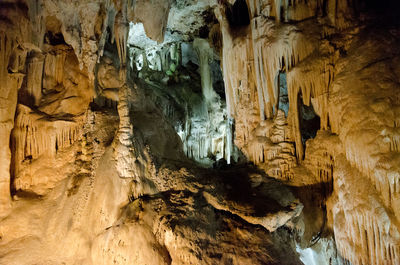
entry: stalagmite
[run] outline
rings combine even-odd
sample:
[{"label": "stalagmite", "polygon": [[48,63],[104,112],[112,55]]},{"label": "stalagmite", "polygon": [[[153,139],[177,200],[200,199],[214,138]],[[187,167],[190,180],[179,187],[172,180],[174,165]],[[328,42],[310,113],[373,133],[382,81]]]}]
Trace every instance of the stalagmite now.
[{"label": "stalagmite", "polygon": [[248,143],[244,150],[250,159],[257,165],[263,168],[272,176],[282,179],[291,179],[291,174],[290,169],[294,168],[296,165],[295,149],[292,143],[288,143],[287,127],[288,127],[284,113],[282,110],[278,110],[277,116],[273,122],[265,121],[256,128],[254,136],[250,137],[247,141]]}]

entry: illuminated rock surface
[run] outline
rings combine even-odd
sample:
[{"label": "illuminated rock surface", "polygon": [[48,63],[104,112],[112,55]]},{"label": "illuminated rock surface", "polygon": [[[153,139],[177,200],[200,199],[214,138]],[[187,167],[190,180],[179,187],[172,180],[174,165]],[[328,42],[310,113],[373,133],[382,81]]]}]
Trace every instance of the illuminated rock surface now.
[{"label": "illuminated rock surface", "polygon": [[0,264],[278,264],[394,264],[400,264],[400,32],[395,2],[328,0],[198,0],[92,0],[86,1],[4,0],[0,5]]}]

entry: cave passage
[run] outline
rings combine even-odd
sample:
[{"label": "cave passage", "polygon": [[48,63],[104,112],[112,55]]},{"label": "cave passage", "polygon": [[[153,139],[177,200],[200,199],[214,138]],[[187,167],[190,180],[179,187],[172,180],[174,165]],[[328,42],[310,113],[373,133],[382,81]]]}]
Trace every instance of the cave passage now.
[{"label": "cave passage", "polygon": [[236,0],[234,4],[229,8],[226,11],[226,15],[228,20],[231,27],[231,28],[235,28],[249,25],[250,23],[248,8],[245,0]]},{"label": "cave passage", "polygon": [[315,138],[317,132],[320,128],[320,117],[316,114],[312,105],[308,106],[304,104],[302,98],[301,94],[300,93],[299,100],[300,131],[301,133],[303,146],[305,146],[305,144],[308,139]]},{"label": "cave passage", "polygon": [[288,115],[289,107],[289,103],[287,85],[286,72],[284,71],[280,71],[278,74],[278,89],[279,93],[278,108],[279,109],[284,111],[286,118]]}]

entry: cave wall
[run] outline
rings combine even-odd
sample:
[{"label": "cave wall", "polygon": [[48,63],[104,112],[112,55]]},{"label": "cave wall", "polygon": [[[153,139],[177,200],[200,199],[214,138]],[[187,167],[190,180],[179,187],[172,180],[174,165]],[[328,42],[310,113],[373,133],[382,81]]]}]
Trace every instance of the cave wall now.
[{"label": "cave wall", "polygon": [[[249,159],[272,176],[300,186],[324,182],[328,192],[328,226],[333,230],[339,253],[352,264],[397,264],[399,260],[398,192],[399,172],[397,129],[398,125],[398,79],[399,73],[398,53],[398,33],[396,24],[389,26],[377,21],[368,3],[347,1],[251,1],[246,1],[250,19],[248,24],[234,24],[227,11],[234,9],[234,4],[224,0],[216,3],[216,15],[220,23],[223,42],[223,66],[228,113],[235,119],[235,143]],[[320,120],[320,129],[315,138],[302,143],[302,104],[313,107]],[[287,117],[279,106],[279,74],[282,70],[286,72],[289,109]]]},{"label": "cave wall", "polygon": [[[89,1],[72,3],[61,1],[2,1],[1,6],[2,14],[1,21],[1,77],[3,105],[2,117],[2,162],[3,171],[2,176],[2,204],[4,216],[10,206],[10,186],[13,191],[21,190],[43,194],[49,188],[54,187],[55,183],[69,174],[64,162],[69,159],[59,159],[63,150],[72,146],[81,135],[86,111],[91,101],[99,92],[95,87],[95,66],[103,54],[106,43],[110,42],[115,45],[119,60],[115,74],[121,69],[122,79],[118,81],[124,83],[124,72],[127,55],[128,22],[133,20],[143,22],[148,35],[158,41],[162,41],[166,27],[154,27],[153,23],[166,24],[170,3],[165,1],[159,1],[149,5],[142,1],[135,4],[131,1],[126,2],[114,1]],[[122,84],[106,84],[106,89],[118,89]],[[145,15],[153,12],[155,16],[151,19]],[[107,95],[114,94],[106,90]]]},{"label": "cave wall", "polygon": [[[244,171],[234,180],[215,171],[204,171],[184,156],[182,142],[167,118],[146,91],[152,87],[136,78],[128,53],[128,22],[142,23],[147,35],[157,41],[162,41],[170,7],[170,1],[14,1],[2,1],[0,5],[2,105],[2,162],[0,240],[0,263],[5,264],[145,264],[211,264],[219,262],[226,264],[300,264],[293,242],[283,226],[298,215],[303,206],[293,195],[283,198],[268,189],[270,180],[260,175],[256,182],[258,198],[271,203],[264,205],[251,197],[250,172]],[[250,190],[235,203],[236,193],[226,188],[225,183]],[[202,67],[207,68],[209,48],[204,40],[205,49],[199,48],[197,53],[206,60]],[[272,183],[276,189],[291,194],[283,185]],[[208,90],[208,100],[217,98]],[[250,222],[244,221],[239,215],[245,216]],[[269,216],[270,204],[274,213]],[[283,217],[276,219],[274,212]],[[206,77],[203,83],[211,81]]]},{"label": "cave wall", "polygon": [[[278,262],[266,254],[263,260],[291,264],[284,257],[280,246],[286,235],[279,227],[299,227],[294,221],[300,214],[302,206],[292,198],[287,202],[282,197],[278,207],[287,207],[279,215],[279,224],[271,227],[271,219],[249,216],[246,210],[259,205],[252,201],[241,208],[219,196],[230,189],[213,190],[215,182],[203,183],[175,163],[182,161],[190,168],[197,167],[185,158],[183,146],[167,116],[144,91],[150,87],[145,82],[137,81],[128,44],[129,22],[142,23],[146,35],[155,41],[163,42],[168,23],[183,34],[184,41],[193,41],[192,34],[203,35],[193,44],[199,58],[201,95],[212,112],[229,116],[213,119],[234,127],[233,139],[225,132],[215,153],[230,162],[233,150],[232,141],[248,160],[264,173],[295,187],[322,186],[324,191],[320,207],[326,210],[326,233],[332,232],[340,260],[354,264],[400,264],[399,130],[400,118],[399,89],[400,64],[399,55],[399,27],[390,16],[382,17],[395,5],[390,2],[384,7],[373,1],[315,0],[255,0],[179,2],[165,1],[61,1],[43,0],[39,1],[1,1],[0,6],[0,127],[1,132],[0,171],[0,215],[5,218],[0,231],[5,244],[24,238],[17,244],[33,246],[41,236],[47,239],[44,250],[57,243],[57,233],[67,236],[65,242],[80,242],[84,247],[78,245],[64,253],[61,246],[53,256],[62,256],[72,263],[75,255],[89,264],[106,264],[118,256],[120,264],[149,259],[140,255],[153,252],[153,264],[201,262],[202,248],[194,247],[182,255],[175,246],[186,247],[203,235],[194,235],[185,223],[204,218],[196,227],[206,230],[228,231],[227,227],[240,226],[240,231],[203,239],[213,243],[213,252],[206,259],[212,263],[220,254],[226,264],[233,260],[238,264],[252,262],[246,251],[226,256],[218,252],[218,244],[239,244],[247,231],[254,233],[245,237],[251,249],[251,236],[255,233],[257,242],[270,242],[260,252],[275,254],[286,262]],[[211,88],[209,63],[212,56],[220,59],[224,78],[226,106]],[[310,108],[319,119],[310,139],[304,138]],[[131,234],[143,235],[138,240],[146,239],[146,251],[142,252],[128,239]],[[196,148],[193,157],[207,157],[211,145],[202,144],[208,148]],[[28,222],[39,216],[48,221],[50,229]],[[254,185],[263,192],[270,183],[263,181]],[[195,144],[207,138],[208,131],[191,141]],[[182,211],[199,212],[187,218],[176,213]],[[18,258],[18,253],[3,259],[10,264]],[[160,69],[172,72],[169,60]],[[34,200],[45,198],[48,205],[44,207]],[[33,208],[17,201],[35,201]],[[167,160],[174,165],[172,169],[161,166]],[[144,197],[162,193],[168,198]],[[292,247],[288,256],[298,262]],[[251,225],[262,225],[268,232],[258,230]],[[123,238],[128,247],[121,247],[118,238]],[[167,17],[171,8],[177,19]],[[218,110],[213,110],[210,102],[217,102]],[[282,91],[287,91],[287,99],[281,100]],[[171,207],[175,209],[174,216],[166,213]],[[181,21],[190,21],[191,25],[183,27]],[[21,220],[19,213],[28,212]],[[146,228],[135,224],[139,220]],[[176,222],[179,232],[173,231]],[[217,21],[210,19],[213,12]]]}]

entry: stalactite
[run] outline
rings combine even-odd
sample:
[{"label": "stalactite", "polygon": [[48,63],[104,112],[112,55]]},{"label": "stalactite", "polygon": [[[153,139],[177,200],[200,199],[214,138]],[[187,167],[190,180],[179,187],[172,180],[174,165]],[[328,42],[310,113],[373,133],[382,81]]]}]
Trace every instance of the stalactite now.
[{"label": "stalactite", "polygon": [[[262,17],[257,17],[263,8],[257,1],[248,1],[252,20],[246,37],[240,36],[231,36],[226,18],[222,15],[223,11],[217,9],[216,14],[220,22],[223,39],[223,66],[227,105],[228,112],[235,120],[236,132],[235,143],[257,164],[272,165],[271,171],[276,172],[276,174],[290,176],[289,169],[296,164],[296,159],[288,152],[285,158],[289,160],[288,165],[279,161],[284,161],[280,156],[276,158],[276,153],[283,154],[282,147],[268,144],[268,138],[258,138],[253,135],[255,129],[261,121],[274,116],[273,109],[278,99],[278,91],[276,81],[276,76],[283,67],[289,69],[312,53],[315,48],[315,44],[304,38],[298,29],[292,26],[278,26]],[[271,136],[277,139],[292,140],[283,128],[282,133]],[[279,151],[273,152],[274,148]]]},{"label": "stalactite", "polygon": [[223,46],[222,67],[224,79],[226,100],[227,110],[229,116],[233,118],[235,117],[235,106],[237,102],[236,88],[240,79],[236,79],[239,78],[229,73],[241,73],[245,67],[243,67],[243,64],[238,64],[245,62],[247,57],[248,50],[246,46],[239,48],[239,46],[235,44],[230,34],[229,27],[229,23],[226,17],[224,7],[220,6],[215,9],[215,13],[220,22],[223,39]]},{"label": "stalactite", "polygon": [[299,92],[298,88],[289,88],[288,86],[289,108],[289,114],[288,116],[289,124],[291,124],[292,130],[292,134],[293,134],[296,145],[296,154],[297,158],[301,161],[303,159],[304,153],[304,149],[302,141],[300,129],[299,110]]},{"label": "stalactite", "polygon": [[58,152],[73,145],[78,139],[80,135],[80,127],[79,122],[58,120],[54,121],[47,120],[40,115],[33,113],[31,109],[23,105],[19,105],[15,125],[15,133],[14,131],[16,153],[19,154],[16,162],[19,163],[26,158],[35,159],[44,154],[47,155],[53,156]]},{"label": "stalactite", "polygon": [[[214,90],[210,64],[214,59],[213,51],[206,39],[195,39],[193,43],[193,48],[197,55],[199,62],[199,67],[201,79],[202,97],[198,102],[188,103],[193,105],[190,110],[186,107],[185,125],[177,130],[183,144],[183,149],[187,156],[205,165],[210,165],[214,162],[221,159],[225,159],[229,165],[231,158],[234,154],[233,139],[233,129],[234,123],[232,118],[227,118],[226,111],[224,105],[219,96]],[[161,50],[162,65],[165,65],[170,72],[170,66],[173,62],[173,68],[181,67],[178,53],[179,49],[175,44],[171,44]],[[164,108],[164,112],[168,112],[168,105]],[[188,100],[193,101],[193,99]]]},{"label": "stalactite", "polygon": [[160,50],[160,55],[159,53],[161,64],[161,71],[168,71],[170,68],[171,62],[170,49],[166,48]]},{"label": "stalactite", "polygon": [[115,19],[114,30],[119,59],[120,59],[121,65],[125,65],[126,64],[127,52],[127,42],[128,38],[129,24],[127,18],[127,5],[126,1],[122,1],[122,4],[120,12],[116,15]]},{"label": "stalactite", "polygon": [[366,213],[362,214],[359,213],[354,215],[346,214],[347,222],[346,221],[347,230],[351,232],[351,239],[353,244],[352,248],[358,248],[349,251],[347,244],[339,240],[337,244],[339,250],[345,258],[355,265],[372,264],[377,265],[382,264],[382,260],[386,262],[385,264],[398,264],[400,260],[398,259],[397,254],[400,250],[399,246],[394,242],[385,242],[384,238],[387,237],[386,233],[388,233],[387,228],[385,228],[379,219]]},{"label": "stalactite", "polygon": [[[44,73],[45,77],[51,77],[50,79],[44,78],[43,81],[43,88],[51,90],[55,88],[57,90],[59,85],[63,83],[64,75],[64,66],[67,54],[67,47],[60,47],[60,49],[50,51],[46,55],[44,63]],[[38,58],[38,63],[36,67],[40,66],[40,62]],[[40,69],[36,68],[38,76]]]},{"label": "stalactite", "polygon": [[321,132],[313,139],[307,142],[307,146],[306,151],[305,158],[303,165],[307,168],[313,173],[316,183],[324,183],[328,192],[332,191],[333,176],[334,166],[335,161],[334,157],[336,153],[333,142],[338,138],[330,139],[329,133],[325,132]]},{"label": "stalactite", "polygon": [[13,51],[10,56],[8,64],[8,72],[11,73],[16,73],[20,72],[20,73],[24,72],[25,68],[27,54],[27,50],[25,49],[20,45],[19,45],[13,49]]},{"label": "stalactite", "polygon": [[[111,1],[107,0],[105,4],[106,13],[103,24],[102,31],[99,41],[98,48],[97,60],[98,64],[100,62],[100,58],[103,56],[104,50],[105,45],[108,37],[110,37],[111,42],[113,43],[115,39],[114,32],[114,24],[116,13],[115,9],[110,6],[110,2]],[[111,32],[109,34],[107,30],[107,29],[109,28]],[[111,36],[108,35],[110,34]]]},{"label": "stalactite", "polygon": [[314,109],[321,119],[321,129],[328,129],[328,104],[329,86],[334,80],[334,62],[333,50],[330,50],[329,53],[324,56],[320,55],[316,58],[311,56],[311,57],[290,70],[287,74],[287,78],[288,90],[294,91],[295,90],[301,90],[303,101],[304,104],[308,106],[312,103]]},{"label": "stalactite", "polygon": [[22,105],[18,105],[16,118],[12,136],[12,148],[14,153],[13,170],[15,178],[15,188],[18,190],[28,188],[29,185],[34,184],[38,180],[37,176],[29,176],[31,163],[37,159],[45,157],[47,159],[55,159],[57,153],[71,147],[80,139],[82,127],[82,117],[77,117],[72,120],[53,120],[46,117],[33,111],[29,107]]},{"label": "stalactite", "polygon": [[313,17],[322,12],[322,0],[278,0],[270,1],[250,0],[247,1],[250,8],[251,17],[255,17],[261,15],[268,17],[275,17],[275,19],[278,23],[282,21],[286,22],[291,21],[301,21],[311,17]]},{"label": "stalactite", "polygon": [[[354,186],[348,193],[340,195],[339,202],[345,200],[347,204],[353,206],[341,205],[345,209],[334,218],[340,255],[346,259],[348,264],[399,264],[399,240],[396,218],[399,219],[399,150],[398,113],[393,93],[394,85],[379,89],[379,93],[366,86],[364,91],[355,89],[363,86],[372,77],[386,76],[384,71],[377,73],[358,73],[345,80],[341,75],[354,70],[345,65],[343,61],[355,67],[360,66],[344,60],[342,52],[347,52],[349,40],[341,39],[336,43],[332,34],[350,25],[352,1],[301,1],[264,1],[250,0],[246,2],[250,9],[251,33],[247,27],[241,34],[232,34],[222,15],[217,13],[223,37],[223,64],[225,79],[226,91],[229,113],[235,120],[237,130],[235,142],[249,159],[272,176],[284,176],[291,164],[280,163],[282,153],[277,144],[283,137],[276,135],[273,139],[269,128],[267,134],[259,134],[261,128],[267,128],[274,117],[273,108],[278,97],[275,80],[278,72],[286,69],[289,101],[289,112],[288,119],[291,129],[288,141],[295,141],[296,156],[299,160],[305,157],[300,129],[299,114],[300,95],[305,105],[312,105],[321,122],[319,133],[329,140],[314,146],[308,146],[313,140],[307,140],[306,161],[298,169],[307,168],[315,178],[310,182],[326,182],[331,193],[337,163],[350,163],[349,168],[345,170],[345,174],[351,174],[358,168],[359,182],[369,182],[362,190],[352,179],[340,180],[336,190],[341,190],[349,183]],[[264,17],[275,17],[277,21],[300,20],[314,16],[323,16],[327,24],[321,26],[322,37],[308,31],[304,26],[306,21],[289,26],[284,23],[278,24]],[[255,107],[247,102],[244,98],[252,93],[256,94],[258,99]],[[363,195],[355,202],[348,199],[361,190],[369,192],[368,196]],[[254,84],[241,76],[243,71],[254,74]],[[361,201],[367,201],[374,206],[356,205]],[[337,162],[336,157],[340,154],[345,154],[343,161]],[[386,97],[387,101],[377,102],[380,97]],[[274,162],[281,167],[273,167]],[[358,74],[363,79],[358,81]],[[344,236],[339,234],[348,231]],[[363,57],[358,55],[355,60]]]},{"label": "stalactite", "polygon": [[400,177],[397,171],[398,169],[398,156],[394,155],[385,155],[373,156],[373,158],[369,152],[359,152],[359,147],[356,140],[352,137],[357,137],[350,134],[347,139],[348,143],[346,146],[346,157],[352,166],[356,168],[366,176],[367,176],[375,188],[382,196],[387,207],[399,207],[397,202],[399,194],[396,190],[395,186],[398,182]]},{"label": "stalactite", "polygon": [[[294,26],[277,26],[272,22],[260,17],[254,17],[251,24],[252,38],[252,47],[254,54],[254,66],[257,84],[257,90],[259,99],[260,117],[262,121],[265,117],[270,118],[273,114],[272,110],[275,105],[278,98],[277,91],[276,76],[279,71],[285,67],[289,69],[293,67],[305,58],[315,50],[315,44],[304,38],[304,37]],[[271,36],[268,38],[263,36]]]},{"label": "stalactite", "polygon": [[286,20],[295,21],[301,21],[308,18],[316,16],[316,15],[320,10],[321,5],[322,7],[322,0],[314,0],[310,1],[300,0],[294,0],[293,2],[292,0],[292,5],[285,5]]},{"label": "stalactite", "polygon": [[[35,57],[28,58],[27,67],[27,83],[26,83],[28,94],[33,98],[33,102],[35,106],[38,106],[40,102],[42,91],[42,87],[43,71],[44,61],[45,57],[43,55],[39,54],[38,56],[33,56]],[[60,75],[60,72],[56,74]]]},{"label": "stalactite", "polygon": [[[242,103],[241,91],[256,91],[258,98],[258,111],[261,120],[273,117],[273,112],[278,100],[278,91],[276,77],[280,69],[286,69],[288,73],[289,111],[288,119],[292,129],[291,133],[296,143],[296,150],[297,158],[301,160],[305,154],[301,136],[298,108],[298,94],[302,93],[303,103],[308,106],[312,104],[320,117],[322,129],[329,129],[328,101],[329,87],[334,79],[334,65],[336,56],[332,47],[327,43],[319,43],[318,39],[305,38],[301,30],[294,25],[278,25],[272,21],[264,18],[267,9],[278,20],[299,20],[322,13],[323,5],[321,1],[275,1],[271,4],[255,1],[247,1],[250,12],[251,26],[250,43],[248,38],[231,36],[228,25],[221,11],[215,11],[220,22],[223,39],[223,66],[224,72],[228,113],[236,119],[236,123],[239,128],[237,138],[242,142],[250,137],[252,127],[243,124],[238,115]],[[250,62],[250,70],[246,76],[254,76],[255,83],[247,82],[248,78],[242,78],[240,74],[244,70],[236,70],[237,65],[241,69],[249,69],[243,66],[245,62]],[[241,49],[240,56],[234,49]],[[321,46],[321,51],[316,50]]]},{"label": "stalactite", "polygon": [[192,158],[202,163],[208,164],[210,156],[214,156],[216,161],[223,158],[229,163],[233,154],[233,136],[231,132],[232,128],[232,120],[228,120],[224,121],[224,117],[210,113],[210,120],[205,119],[205,117],[187,117],[186,120],[185,129],[178,132],[182,140],[184,151],[189,158]]},{"label": "stalactite", "polygon": [[10,141],[10,137],[11,131],[14,125],[15,110],[17,102],[18,89],[20,89],[24,76],[25,75],[19,71],[23,69],[25,60],[25,51],[19,46],[17,46],[18,40],[13,34],[13,32],[5,32],[0,29],[0,138],[1,136],[0,159],[1,163],[0,170],[0,217],[8,214],[11,206],[10,185],[10,166],[11,162]]},{"label": "stalactite", "polygon": [[13,50],[15,41],[11,36],[6,33],[2,31],[0,31],[0,81],[2,93],[1,92],[1,97],[5,97],[2,95],[9,95],[5,91],[9,89],[6,84],[7,82],[7,75],[8,71],[7,70],[10,56]]},{"label": "stalactite", "polygon": [[[282,9],[282,0],[274,0],[275,16],[277,22],[279,23],[281,21],[282,17],[281,11]],[[288,2],[286,1],[285,1],[283,2]]]},{"label": "stalactite", "polygon": [[286,22],[291,21],[302,21],[306,19],[327,13],[331,23],[334,26],[338,29],[344,29],[351,25],[349,21],[351,16],[348,14],[352,14],[354,6],[356,3],[352,1],[338,0],[327,1],[326,8],[323,0],[291,0],[293,1],[285,0],[263,1],[257,0],[248,0],[249,9],[251,19],[261,15],[269,18],[274,16],[277,23],[282,21]]},{"label": "stalactite", "polygon": [[38,48],[42,48],[43,44],[44,37],[45,31],[45,27],[43,15],[42,4],[42,0],[29,0],[27,1],[29,8],[29,17],[31,22],[30,24],[32,28],[32,32],[31,37],[32,43],[36,45]]},{"label": "stalactite", "polygon": [[[372,186],[367,179],[360,182],[362,173],[358,171],[350,166],[343,155],[341,155],[335,159],[335,185],[341,185],[340,190],[335,186],[336,194],[342,199],[333,208],[335,221],[334,228],[337,246],[341,255],[355,265],[372,264],[398,264],[400,261],[398,255],[400,252],[400,235],[395,218],[385,207],[381,202],[378,193],[371,191],[367,196],[364,192],[364,188]],[[345,232],[349,230],[349,234]]]},{"label": "stalactite", "polygon": [[213,99],[217,96],[212,86],[212,82],[210,68],[209,63],[212,59],[213,54],[211,53],[213,52],[207,40],[198,38],[194,40],[193,46],[198,56],[200,63],[201,86],[203,95],[206,100],[207,104],[210,104]]}]

